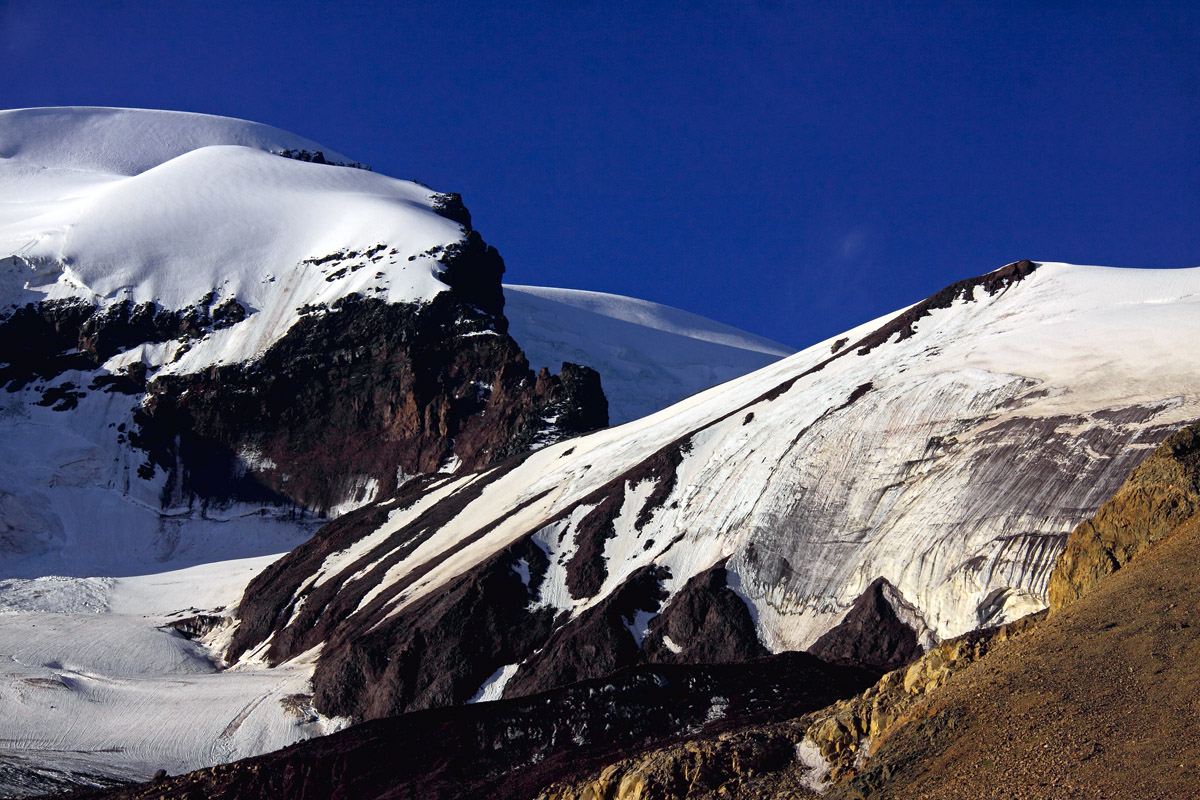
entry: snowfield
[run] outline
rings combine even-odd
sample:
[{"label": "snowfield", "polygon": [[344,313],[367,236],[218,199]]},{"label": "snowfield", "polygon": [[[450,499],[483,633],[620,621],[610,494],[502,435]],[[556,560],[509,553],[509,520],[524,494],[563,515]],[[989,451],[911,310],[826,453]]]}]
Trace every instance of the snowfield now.
[{"label": "snowfield", "polygon": [[210,649],[160,626],[201,613],[219,613],[237,603],[246,581],[276,558],[269,556],[120,579],[51,577],[0,581],[0,752],[0,793],[31,793],[55,787],[55,780],[144,779],[162,768],[173,774],[276,749],[304,738],[331,732],[346,723],[319,717],[306,706],[311,666],[305,659],[276,670],[245,668],[220,672]]},{"label": "snowfield", "polygon": [[510,322],[510,331],[535,367],[547,366],[555,372],[564,361],[589,365],[600,372],[609,407],[610,425],[618,425],[646,416],[705,389],[751,372],[795,352],[786,346],[678,309],[650,302],[596,292],[513,285],[505,285],[506,315]]}]

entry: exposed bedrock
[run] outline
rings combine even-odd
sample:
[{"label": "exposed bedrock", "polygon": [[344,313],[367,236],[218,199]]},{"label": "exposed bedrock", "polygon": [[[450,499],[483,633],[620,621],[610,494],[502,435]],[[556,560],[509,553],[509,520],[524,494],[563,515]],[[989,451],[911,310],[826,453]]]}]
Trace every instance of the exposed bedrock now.
[{"label": "exposed bedrock", "polygon": [[[664,607],[663,568],[637,570],[619,588],[573,619],[537,601],[549,565],[543,550],[525,538],[479,567],[454,579],[445,589],[390,614],[390,605],[402,596],[403,586],[373,593],[371,575],[383,574],[395,560],[371,564],[369,556],[348,566],[342,575],[294,589],[288,574],[268,569],[250,585],[239,614],[241,621],[227,657],[235,659],[264,636],[280,618],[290,623],[271,637],[266,656],[277,662],[324,643],[314,678],[314,704],[326,714],[370,719],[421,709],[465,703],[506,668],[510,671],[494,696],[517,697],[605,675],[630,666],[649,663],[682,664],[741,662],[766,655],[744,602],[726,586],[723,567],[696,576]],[[304,558],[320,564],[323,555],[353,541],[353,530],[379,524],[379,513],[364,509],[342,517],[296,551]],[[438,521],[429,517],[388,542],[403,549],[420,546],[422,534]],[[365,571],[367,578],[348,581],[348,575]],[[410,585],[422,576],[412,574],[403,585]],[[643,628],[638,623],[652,616],[651,623]]]},{"label": "exposed bedrock", "polygon": [[[508,335],[501,281],[505,266],[498,253],[469,228],[469,216],[458,197],[444,195],[439,212],[468,223],[462,239],[427,254],[436,261],[437,277],[450,288],[418,303],[391,303],[350,293],[332,303],[300,306],[300,319],[247,363],[215,363],[194,372],[171,371],[169,364],[215,337],[236,335],[238,325],[265,310],[248,310],[236,299],[209,292],[184,309],[172,310],[150,302],[106,301],[92,296],[31,302],[0,313],[0,385],[11,391],[37,391],[38,404],[69,412],[91,391],[120,392],[141,399],[127,438],[124,424],[111,435],[148,453],[136,476],[161,488],[161,505],[172,510],[199,503],[296,504],[319,513],[341,512],[391,493],[404,477],[429,472],[480,469],[519,453],[607,425],[607,404],[596,371],[565,363],[559,375],[532,371],[518,344]],[[304,263],[341,273],[363,267],[365,255],[385,249],[382,243],[367,254],[342,251]],[[136,347],[166,344],[124,359],[110,372],[105,362]],[[51,383],[68,371],[83,372],[58,383]]]},{"label": "exposed bedrock", "polygon": [[672,598],[661,614],[650,620],[644,642],[645,658],[654,663],[721,663],[745,661],[768,654],[766,648],[760,643],[751,613],[743,600],[728,586],[726,569],[722,563],[691,578]]},{"label": "exposed bedrock", "polygon": [[884,578],[878,578],[870,584],[839,624],[821,636],[807,651],[833,663],[861,666],[887,671],[903,666],[922,653],[916,631],[900,619],[887,595],[895,595],[895,590]]},{"label": "exposed bedrock", "polygon": [[259,482],[309,508],[324,511],[347,500],[360,502],[391,493],[398,484],[398,471],[406,475],[434,472],[455,458],[463,469],[480,469],[535,446],[607,424],[607,410],[598,375],[589,368],[565,364],[561,376],[533,373],[515,341],[496,329],[495,319],[445,291],[424,305],[390,305],[378,300],[346,298],[327,311],[306,315],[260,358],[248,364],[214,366],[198,374],[164,376],[150,383],[149,396],[137,418],[141,429],[135,442],[148,450],[154,465],[169,470],[184,466],[174,477],[183,490],[203,496],[220,496],[224,477],[251,470]]},{"label": "exposed bedrock", "polygon": [[[69,370],[94,371],[112,356],[138,345],[197,338],[208,332],[228,327],[245,318],[245,309],[233,298],[213,306],[211,295],[184,309],[174,310],[162,308],[151,302],[135,303],[126,300],[99,306],[83,299],[51,300],[23,305],[0,317],[0,386],[16,392],[37,380],[50,380]],[[145,387],[143,369],[140,375],[142,380],[129,387],[139,391]],[[91,388],[106,388],[104,381]]]}]

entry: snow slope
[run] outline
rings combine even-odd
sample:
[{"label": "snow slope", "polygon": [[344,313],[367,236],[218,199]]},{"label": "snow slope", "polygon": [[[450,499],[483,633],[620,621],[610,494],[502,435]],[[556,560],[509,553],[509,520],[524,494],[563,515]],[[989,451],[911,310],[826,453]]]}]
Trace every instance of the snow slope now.
[{"label": "snow slope", "polygon": [[221,673],[213,663],[208,649],[158,625],[236,603],[246,581],[272,561],[274,556],[211,564],[154,575],[118,579],[54,577],[0,581],[0,702],[0,793],[25,793],[52,788],[59,782],[143,779],[162,768],[173,774],[279,748],[308,737],[334,731],[345,723],[321,718],[305,708],[303,699],[288,696],[307,693],[311,666],[302,662],[277,670],[246,668]]},{"label": "snow slope", "polygon": [[[550,605],[576,621],[649,564],[670,569],[661,587],[672,596],[693,576],[725,560],[729,583],[751,608],[761,641],[774,651],[805,648],[837,622],[872,581],[884,576],[910,608],[907,620],[926,643],[1022,615],[1045,605],[1046,581],[1066,534],[1111,495],[1133,467],[1175,426],[1200,416],[1200,270],[1130,270],[1048,263],[991,294],[979,284],[912,322],[912,334],[882,318],[645,418],[538,451],[517,467],[437,486],[443,503],[466,505],[397,560],[396,544],[413,535],[405,512],[320,569],[321,579],[342,581],[344,593],[370,574],[372,590],[343,620],[345,631],[374,630],[521,539],[531,537],[547,555],[548,570],[530,600],[531,608]],[[603,582],[593,596],[574,596],[565,572],[597,527],[582,525],[589,512],[612,497],[611,534],[590,543],[601,550]],[[292,604],[306,602],[308,586],[297,573]],[[626,620],[645,630],[653,610]]]},{"label": "snow slope", "polygon": [[564,361],[588,365],[599,371],[609,404],[610,424],[617,425],[646,416],[702,390],[753,371],[794,352],[791,348],[696,315],[655,303],[598,292],[515,285],[505,285],[506,312],[512,333],[535,368],[546,366],[555,372]]},{"label": "snow slope", "polygon": [[[272,150],[318,146],[262,125],[203,115],[111,109],[34,109],[0,112],[0,195],[0,274],[0,309],[44,299],[82,298],[101,305],[124,300],[181,310],[212,293],[209,306],[234,297],[251,312],[244,322],[211,335],[175,363],[164,364],[166,354],[141,353],[151,367],[190,373],[213,363],[246,361],[275,341],[298,319],[301,305],[328,303],[353,292],[403,303],[427,299],[446,288],[437,278],[442,269],[430,252],[463,239],[462,226],[434,212],[437,194],[428,188],[362,170],[308,163],[274,155]],[[311,262],[334,254],[363,253],[385,245],[373,255],[341,258],[321,264]]]}]

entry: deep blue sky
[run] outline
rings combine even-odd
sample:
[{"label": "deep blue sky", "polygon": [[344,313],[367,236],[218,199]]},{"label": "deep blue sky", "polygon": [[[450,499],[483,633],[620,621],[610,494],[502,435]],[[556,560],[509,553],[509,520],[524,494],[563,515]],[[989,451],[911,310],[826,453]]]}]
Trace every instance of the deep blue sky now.
[{"label": "deep blue sky", "polygon": [[479,229],[506,257],[509,281],[610,291],[666,302],[799,347],[929,295],[946,284],[1024,258],[1142,267],[1200,266],[1200,3],[1100,2],[525,3],[59,2],[0,0],[0,106],[89,104],[193,110],[257,120],[300,133],[396,177],[415,178],[443,191],[461,191]]}]

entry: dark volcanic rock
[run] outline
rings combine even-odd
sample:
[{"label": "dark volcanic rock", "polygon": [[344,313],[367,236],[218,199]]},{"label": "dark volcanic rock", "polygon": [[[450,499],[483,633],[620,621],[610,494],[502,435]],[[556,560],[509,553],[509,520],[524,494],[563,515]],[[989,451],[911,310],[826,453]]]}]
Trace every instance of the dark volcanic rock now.
[{"label": "dark volcanic rock", "polygon": [[858,666],[883,672],[900,668],[922,653],[914,629],[900,620],[885,594],[886,590],[896,591],[883,577],[874,580],[853,605],[841,622],[818,639],[807,651],[831,663]]},{"label": "dark volcanic rock", "polygon": [[163,309],[151,302],[137,303],[122,301],[99,307],[82,300],[50,300],[22,306],[0,320],[0,384],[15,392],[37,379],[51,379],[68,370],[94,370],[112,356],[138,345],[199,337],[216,327],[226,327],[245,317],[245,310],[234,299],[224,302],[210,314],[208,307],[212,297],[206,297],[196,304],[180,310]]},{"label": "dark volcanic rock", "polygon": [[667,595],[660,582],[670,575],[663,567],[646,567],[639,570],[603,599],[557,630],[510,681],[505,690],[505,697],[519,696],[603,675],[639,662],[642,652],[631,630],[639,611],[657,612]]},{"label": "dark volcanic rock", "polygon": [[[371,505],[340,517],[320,529],[317,534],[251,580],[238,611],[239,625],[226,655],[231,662],[247,650],[271,637],[266,659],[276,664],[335,637],[335,626],[357,609],[368,592],[376,588],[384,574],[396,563],[425,542],[478,495],[491,482],[513,466],[515,462],[475,478],[467,486],[451,496],[451,502],[437,504],[385,540],[378,549],[367,552],[336,575],[331,575],[319,585],[302,586],[330,554],[341,551],[385,523],[391,511],[415,503],[422,495],[453,479],[447,476],[426,475],[407,482],[391,502]],[[372,608],[379,610],[426,573],[416,569],[402,580],[378,594]],[[368,618],[367,608],[357,618],[368,627],[341,638],[353,640],[382,619]],[[362,572],[361,580],[349,579]],[[469,542],[459,541],[459,549]]]},{"label": "dark volcanic rock", "polygon": [[[323,649],[314,674],[314,704],[322,713],[360,720],[467,701],[501,666],[523,664],[506,686],[505,697],[541,691],[656,659],[678,663],[751,658],[762,654],[745,604],[724,584],[724,570],[683,593],[681,610],[670,612],[671,625],[721,637],[723,643],[690,643],[687,653],[676,655],[659,643],[645,652],[633,630],[639,616],[658,612],[666,595],[661,585],[666,570],[648,567],[630,576],[604,599],[574,618],[558,618],[548,606],[534,610],[547,564],[545,554],[528,533],[505,551],[455,577],[443,588],[393,613],[404,593],[443,561],[490,531],[486,528],[396,580],[384,581],[388,571],[452,520],[488,486],[518,464],[515,458],[479,475],[351,562],[315,585],[308,580],[331,553],[340,552],[381,526],[391,508],[406,508],[450,479],[431,476],[408,482],[393,500],[341,517],[255,578],[247,588],[238,612],[239,624],[225,657],[231,662],[268,639],[267,660],[276,664],[321,644]],[[602,549],[621,504],[618,499],[595,509],[577,535],[578,555],[567,564],[571,593],[598,592],[608,575]],[[654,482],[635,523],[645,523],[670,493],[676,470],[691,446],[682,439],[667,446],[593,495],[649,481]],[[367,593],[375,590],[369,604],[360,608]],[[591,495],[563,514],[592,501]]]},{"label": "dark volcanic rock", "polygon": [[522,565],[535,587],[547,568],[544,553],[532,543],[523,541],[452,583],[446,590],[425,598],[369,631],[365,626],[339,629],[322,655],[314,681],[314,706],[358,719],[371,719],[422,709],[465,703],[501,665],[518,662],[532,654],[550,631],[555,617],[550,609],[529,610],[530,588],[523,581]]},{"label": "dark volcanic rock", "polygon": [[611,493],[606,496],[580,521],[575,534],[576,552],[567,564],[566,584],[572,598],[581,599],[592,597],[599,592],[607,576],[607,566],[603,556],[605,542],[615,535],[614,521],[620,512],[624,499],[622,493]]},{"label": "dark volcanic rock", "polygon": [[472,230],[471,214],[464,204],[460,193],[440,193],[434,197],[433,210],[440,215],[458,223],[468,231]]},{"label": "dark volcanic rock", "polygon": [[487,797],[502,800],[529,798],[549,784],[582,776],[615,761],[660,746],[700,736],[712,736],[749,724],[795,717],[866,688],[872,677],[854,669],[830,666],[807,654],[791,653],[737,665],[640,667],[527,698],[423,711],[366,723],[273,753],[160,781],[107,792],[87,790],[70,795],[76,800],[93,798],[247,800],[315,800],[319,798],[416,798],[440,800]]},{"label": "dark volcanic rock", "polygon": [[[110,357],[142,344],[177,341],[185,351],[192,341],[246,321],[249,311],[234,298],[217,299],[215,290],[178,311],[131,300],[98,305],[80,299],[34,302],[0,315],[0,385],[14,392],[36,384],[43,405],[69,411],[91,390],[147,396],[136,412],[128,442],[148,454],[137,475],[146,480],[165,473],[162,503],[170,507],[238,501],[297,506],[323,514],[339,504],[390,495],[402,475],[428,473],[447,465],[469,470],[484,468],[531,449],[607,425],[607,403],[595,370],[565,363],[560,375],[532,372],[518,344],[508,336],[501,281],[505,266],[498,252],[469,227],[470,218],[458,195],[441,195],[436,210],[466,226],[464,239],[426,254],[438,262],[437,277],[451,288],[427,302],[396,305],[348,294],[330,306],[303,306],[301,319],[252,363],[214,365],[198,373],[147,378],[146,366],[134,363],[115,376],[100,369]],[[363,252],[340,251],[305,262],[337,273],[363,266],[341,262],[377,257],[388,246],[381,243]],[[70,370],[89,372],[86,391],[70,384],[40,385]]]},{"label": "dark volcanic rock", "polygon": [[390,305],[378,300],[346,297],[326,313],[307,314],[259,359],[249,364],[217,365],[199,374],[165,376],[150,382],[149,397],[136,419],[141,429],[132,441],[149,452],[152,463],[169,472],[182,463],[183,473],[172,477],[172,486],[203,497],[246,499],[236,478],[247,470],[238,454],[250,451],[258,456],[252,475],[258,483],[311,509],[323,511],[346,499],[354,484],[375,479],[380,497],[396,489],[398,467],[406,474],[431,473],[455,456],[465,469],[479,469],[498,462],[544,438],[553,441],[607,424],[607,405],[594,370],[564,365],[566,380],[545,373],[535,378],[518,346],[494,318],[448,292],[421,306]]},{"label": "dark volcanic rock", "polygon": [[[746,661],[767,655],[768,651],[759,641],[753,618],[746,604],[727,584],[727,573],[723,562],[691,578],[671,600],[663,613],[651,620],[645,642],[645,659],[652,663],[722,663]],[[663,638],[669,639],[678,652],[667,645]]]},{"label": "dark volcanic rock", "polygon": [[[507,322],[503,317],[504,300],[501,280],[505,269],[503,261],[495,248],[487,244],[477,231],[468,230],[465,239],[444,248],[438,259],[444,268],[438,278],[454,289],[456,297],[501,320],[499,331],[507,332]],[[444,208],[440,213],[449,213]]]}]

